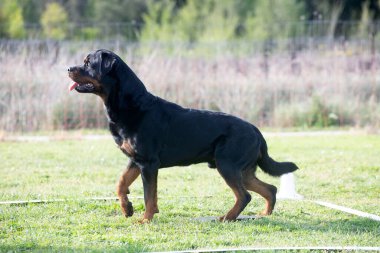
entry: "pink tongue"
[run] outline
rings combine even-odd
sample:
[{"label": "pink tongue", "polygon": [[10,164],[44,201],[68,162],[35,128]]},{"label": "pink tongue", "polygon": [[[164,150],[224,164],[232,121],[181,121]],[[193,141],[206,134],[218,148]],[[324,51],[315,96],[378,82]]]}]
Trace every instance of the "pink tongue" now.
[{"label": "pink tongue", "polygon": [[71,91],[76,87],[79,85],[79,84],[75,82],[75,83],[69,86],[69,91]]}]

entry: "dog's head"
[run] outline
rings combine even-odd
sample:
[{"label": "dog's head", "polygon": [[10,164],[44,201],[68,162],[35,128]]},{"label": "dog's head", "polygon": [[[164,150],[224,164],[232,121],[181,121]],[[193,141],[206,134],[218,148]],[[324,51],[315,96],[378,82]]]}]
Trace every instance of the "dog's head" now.
[{"label": "dog's head", "polygon": [[69,76],[75,83],[69,86],[69,90],[71,91],[75,89],[77,92],[84,93],[93,93],[102,97],[106,97],[109,93],[110,90],[114,89],[113,85],[116,85],[117,80],[112,73],[113,70],[120,60],[118,56],[112,52],[107,50],[101,49],[89,54],[84,60],[84,64],[67,68]]}]

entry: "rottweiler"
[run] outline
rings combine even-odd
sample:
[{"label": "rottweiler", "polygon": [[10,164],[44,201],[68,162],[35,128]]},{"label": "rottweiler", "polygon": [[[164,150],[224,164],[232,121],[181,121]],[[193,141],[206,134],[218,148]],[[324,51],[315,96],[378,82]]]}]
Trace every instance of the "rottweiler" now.
[{"label": "rottweiler", "polygon": [[223,216],[218,219],[222,221],[231,221],[235,220],[251,200],[251,196],[247,190],[260,194],[266,200],[266,205],[262,215],[271,215],[276,202],[276,187],[259,180],[255,175],[257,165],[265,172],[273,176],[278,176],[295,171],[299,168],[292,162],[276,162],[269,156],[266,142],[259,130],[252,124],[237,117],[220,112],[185,108],[181,106],[158,97],[147,91],[143,83],[122,59],[111,51],[101,49],[87,55],[83,65],[73,66],[68,69],[69,76],[74,82],[68,89],[82,93],[90,93],[98,95],[103,101],[109,124],[109,129],[116,143],[121,150],[130,160],[129,164],[121,176],[117,188],[117,192],[123,214],[127,217],[133,215],[133,207],[128,198],[129,187],[141,173],[144,193],[145,210],[142,223],[151,221],[155,213],[159,212],[157,201],[157,176],[160,168],[175,166],[186,166],[199,163],[208,163],[209,168],[216,168],[227,184],[232,190],[236,198],[234,206]]}]

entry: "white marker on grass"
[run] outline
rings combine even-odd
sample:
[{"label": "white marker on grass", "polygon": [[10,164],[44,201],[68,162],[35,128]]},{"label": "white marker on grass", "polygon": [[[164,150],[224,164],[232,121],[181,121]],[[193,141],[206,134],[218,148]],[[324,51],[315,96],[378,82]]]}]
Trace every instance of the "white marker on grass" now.
[{"label": "white marker on grass", "polygon": [[281,176],[280,181],[280,189],[276,197],[279,199],[287,199],[300,200],[304,197],[296,192],[294,173],[289,173]]}]

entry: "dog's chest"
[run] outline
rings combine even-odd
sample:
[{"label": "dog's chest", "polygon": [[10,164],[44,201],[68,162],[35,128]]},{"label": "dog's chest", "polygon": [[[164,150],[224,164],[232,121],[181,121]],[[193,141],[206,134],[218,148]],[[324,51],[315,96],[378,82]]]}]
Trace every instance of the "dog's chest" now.
[{"label": "dog's chest", "polygon": [[131,158],[135,157],[138,152],[137,151],[137,138],[136,134],[135,134],[128,132],[128,128],[119,124],[111,121],[109,127],[112,134],[116,143],[119,147],[121,151],[129,157]]},{"label": "dog's chest", "polygon": [[128,138],[123,140],[120,146],[120,148],[123,152],[125,154],[129,157],[135,157],[136,153],[136,149],[135,146],[131,140],[131,139]]}]

